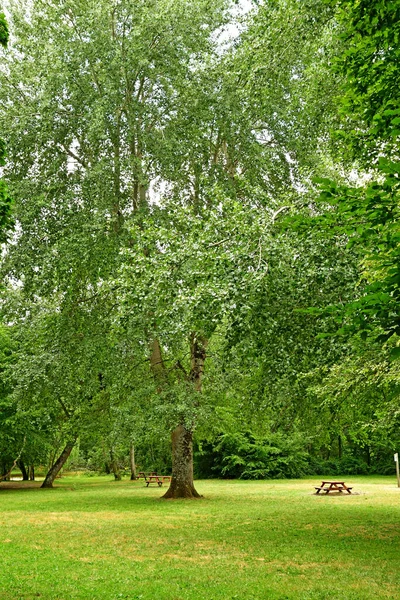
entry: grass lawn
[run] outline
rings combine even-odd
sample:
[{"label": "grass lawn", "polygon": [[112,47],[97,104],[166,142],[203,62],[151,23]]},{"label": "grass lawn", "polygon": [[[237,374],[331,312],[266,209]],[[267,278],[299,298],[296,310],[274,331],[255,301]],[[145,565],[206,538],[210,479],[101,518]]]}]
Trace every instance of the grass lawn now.
[{"label": "grass lawn", "polygon": [[110,477],[70,476],[57,481],[55,490],[9,489],[7,482],[0,484],[0,599],[89,599],[198,600],[353,599],[400,598],[400,489],[396,488],[395,478],[377,477],[343,477],[359,495],[314,496],[313,489],[322,479],[247,482],[243,481],[198,481],[195,486],[206,498],[189,501],[162,501],[160,488],[145,488],[142,482],[113,482]]}]

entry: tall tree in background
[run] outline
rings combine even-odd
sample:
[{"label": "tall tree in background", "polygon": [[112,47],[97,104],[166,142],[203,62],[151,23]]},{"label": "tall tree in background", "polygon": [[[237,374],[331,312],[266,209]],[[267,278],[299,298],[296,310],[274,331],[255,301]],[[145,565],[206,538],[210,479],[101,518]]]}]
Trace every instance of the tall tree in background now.
[{"label": "tall tree in background", "polygon": [[[11,225],[11,201],[6,184],[1,178],[0,181],[0,242],[4,242],[7,238],[7,230]],[[9,35],[7,22],[4,14],[0,12],[0,44],[3,48],[7,47]],[[0,137],[0,167],[5,165],[6,151],[6,146],[4,140]]]},{"label": "tall tree in background", "polygon": [[[341,126],[337,133],[339,151],[359,169],[359,185],[342,185],[339,181],[323,180],[323,199],[336,207],[335,213],[328,213],[328,223],[337,225],[337,230],[344,232],[362,255],[363,285],[361,295],[357,301],[347,304],[344,314],[344,331],[360,332],[365,339],[370,335],[384,342],[394,336],[396,340],[400,334],[399,300],[400,296],[400,190],[400,97],[399,93],[400,75],[399,69],[400,1],[386,2],[382,0],[342,0],[329,3],[337,9],[337,17],[341,26],[340,33],[343,44],[333,64],[335,72],[342,75],[343,85],[340,98]],[[393,347],[392,356],[400,355],[400,348]]]}]

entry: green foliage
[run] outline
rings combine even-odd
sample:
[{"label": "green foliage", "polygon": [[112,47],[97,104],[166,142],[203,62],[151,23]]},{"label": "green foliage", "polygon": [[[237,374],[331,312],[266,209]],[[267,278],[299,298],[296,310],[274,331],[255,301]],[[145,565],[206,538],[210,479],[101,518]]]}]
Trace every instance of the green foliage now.
[{"label": "green foliage", "polygon": [[[334,62],[334,68],[343,78],[342,93],[340,97],[342,128],[337,133],[341,141],[340,150],[349,153],[368,174],[368,182],[357,186],[341,185],[336,181],[323,180],[321,200],[336,209],[326,212],[325,231],[329,225],[349,238],[349,245],[355,246],[362,257],[361,266],[364,280],[359,297],[355,302],[348,303],[341,311],[344,321],[343,333],[361,331],[364,338],[371,334],[382,342],[400,334],[399,297],[400,293],[399,254],[400,243],[399,224],[399,165],[398,154],[400,101],[398,92],[400,72],[398,68],[400,53],[398,41],[400,32],[400,2],[360,1],[345,0],[330,3],[338,7],[337,17],[342,29],[340,35],[344,43]],[[393,358],[400,353],[394,348]]]},{"label": "green foliage", "polygon": [[0,13],[0,44],[4,47],[6,47],[8,42],[9,35],[8,26],[4,13]]},{"label": "green foliage", "polygon": [[352,456],[347,456],[341,459],[331,460],[323,460],[312,457],[309,464],[309,468],[311,473],[325,476],[327,475],[332,476],[355,475],[366,475],[371,473],[371,469],[365,461],[359,458]]},{"label": "green foliage", "polygon": [[[216,477],[250,479],[268,479],[301,477],[308,472],[308,456],[305,449],[306,443],[303,436],[297,435],[270,434],[264,437],[256,436],[249,432],[222,433],[211,443],[202,445],[198,455],[198,472],[200,476],[209,476],[211,471]],[[201,468],[205,463],[212,467],[206,474]]]},{"label": "green foliage", "polygon": [[[0,179],[0,243],[6,241],[8,236],[8,230],[12,226],[11,209],[11,198],[8,192],[7,186],[4,180]],[[0,45],[6,48],[7,46],[9,34],[8,33],[8,25],[3,13],[0,13]],[[0,167],[4,166],[6,155],[6,146],[4,140],[0,138]]]},{"label": "green foliage", "polygon": [[351,127],[345,136],[346,143],[352,144],[356,157],[361,156],[367,167],[377,163],[377,158],[383,154],[388,157],[398,149],[400,102],[398,91],[400,82],[399,64],[400,54],[399,44],[400,28],[400,2],[396,0],[388,2],[381,0],[340,0],[329,2],[338,7],[337,17],[342,27],[341,36],[343,43],[342,52],[336,59],[334,67],[344,75],[343,95],[341,99],[343,117],[351,122]]}]

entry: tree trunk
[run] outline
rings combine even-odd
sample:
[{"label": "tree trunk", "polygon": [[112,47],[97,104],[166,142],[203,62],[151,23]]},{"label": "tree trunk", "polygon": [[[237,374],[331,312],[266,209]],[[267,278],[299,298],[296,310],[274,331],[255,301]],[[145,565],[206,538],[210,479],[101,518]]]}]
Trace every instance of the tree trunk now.
[{"label": "tree trunk", "polygon": [[172,433],[172,477],[170,486],[163,499],[190,498],[199,498],[201,497],[195,489],[193,479],[193,467],[192,432],[187,429],[182,425],[178,425]]},{"label": "tree trunk", "polygon": [[342,459],[342,439],[341,435],[338,435],[338,458],[341,459]]},{"label": "tree trunk", "polygon": [[371,457],[370,446],[367,446],[366,448],[367,464],[370,468],[371,464]]},{"label": "tree trunk", "polygon": [[130,480],[136,480],[137,478],[135,460],[135,453],[134,446],[135,445],[131,444],[130,449],[130,461],[131,475]]},{"label": "tree trunk", "polygon": [[[197,498],[201,497],[195,489],[193,481],[193,452],[192,448],[193,428],[189,430],[184,425],[180,424],[172,433],[172,477],[170,486],[163,498]],[[189,379],[192,382],[200,400],[202,389],[202,381],[206,356],[207,339],[193,332],[190,339],[191,367]]]},{"label": "tree trunk", "polygon": [[3,462],[2,469],[2,473],[0,479],[1,480],[6,481],[10,481],[10,475],[11,471]]},{"label": "tree trunk", "polygon": [[115,481],[121,481],[121,475],[117,460],[114,455],[113,450],[110,450],[110,456],[111,460],[110,464],[112,472],[113,472]]},{"label": "tree trunk", "polygon": [[18,465],[21,471],[23,481],[28,481],[29,479],[28,473],[22,460],[20,460],[19,462],[18,460]]},{"label": "tree trunk", "polygon": [[68,442],[57,460],[49,470],[40,488],[52,488],[54,480],[68,459],[75,444],[76,440]]},{"label": "tree trunk", "polygon": [[191,336],[190,342],[191,364],[190,379],[193,383],[197,392],[201,393],[202,389],[202,380],[204,372],[204,366],[206,358],[206,350],[208,342],[204,337],[193,333]]},{"label": "tree trunk", "polygon": [[165,367],[162,356],[161,348],[159,342],[156,337],[152,342],[151,346],[150,363],[152,372],[155,379],[159,384],[165,383],[166,379],[166,374]]},{"label": "tree trunk", "polygon": [[28,468],[29,478],[30,481],[34,481],[35,480],[35,476],[34,465],[30,465]]}]

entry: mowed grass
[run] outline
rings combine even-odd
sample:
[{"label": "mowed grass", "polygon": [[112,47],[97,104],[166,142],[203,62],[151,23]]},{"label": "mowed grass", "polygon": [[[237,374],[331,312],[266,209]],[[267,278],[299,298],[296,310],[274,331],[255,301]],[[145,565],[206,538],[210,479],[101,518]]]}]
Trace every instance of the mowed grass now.
[{"label": "mowed grass", "polygon": [[320,479],[248,482],[242,481],[198,481],[195,486],[204,496],[202,500],[182,501],[160,501],[161,489],[144,487],[143,482],[114,482],[108,477],[63,477],[53,490],[27,489],[8,489],[9,483],[0,484],[0,599],[110,599],[176,600],[353,599],[400,598],[400,493],[393,478],[377,477],[344,477],[359,495],[345,496],[314,496],[313,492]]}]

